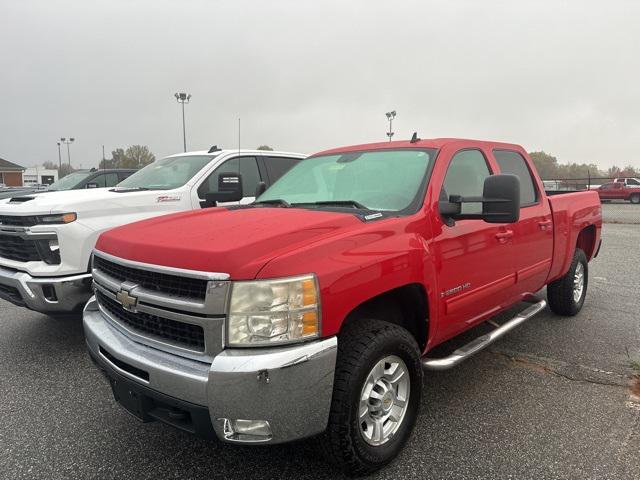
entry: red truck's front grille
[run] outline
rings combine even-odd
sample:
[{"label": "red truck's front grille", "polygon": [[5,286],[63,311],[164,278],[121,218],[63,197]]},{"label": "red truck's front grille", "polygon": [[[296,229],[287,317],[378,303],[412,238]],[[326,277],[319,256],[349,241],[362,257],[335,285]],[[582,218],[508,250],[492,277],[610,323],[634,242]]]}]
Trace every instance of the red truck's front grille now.
[{"label": "red truck's front grille", "polygon": [[97,289],[96,296],[99,304],[116,320],[122,323],[135,332],[150,335],[154,337],[158,340],[168,340],[171,344],[199,351],[204,351],[205,346],[204,331],[201,326],[177,321],[144,312],[131,312],[123,309],[122,305],[101,292]]},{"label": "red truck's front grille", "polygon": [[207,289],[207,280],[184,277],[168,274],[134,268],[115,263],[96,255],[93,260],[94,264],[94,268],[101,271],[119,281],[127,281],[132,282],[146,289],[180,297],[186,297],[204,300]]}]

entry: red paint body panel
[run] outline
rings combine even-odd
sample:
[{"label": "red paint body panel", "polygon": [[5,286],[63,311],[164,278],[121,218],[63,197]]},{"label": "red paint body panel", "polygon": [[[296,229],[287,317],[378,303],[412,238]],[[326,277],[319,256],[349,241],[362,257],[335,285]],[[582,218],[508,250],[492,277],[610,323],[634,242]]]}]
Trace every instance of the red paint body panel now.
[{"label": "red paint body panel", "polygon": [[200,271],[229,273],[233,279],[252,279],[269,260],[288,251],[301,248],[320,239],[361,226],[362,222],[353,216],[328,212],[273,208],[228,210],[223,207],[157,217],[113,229],[100,236],[96,245],[97,249],[120,257],[146,263]]},{"label": "red paint body panel", "polygon": [[554,250],[552,265],[548,276],[547,284],[565,274],[569,269],[579,233],[588,227],[592,227],[595,231],[591,251],[586,252],[588,259],[592,258],[600,241],[602,225],[602,211],[600,201],[596,192],[592,191],[583,191],[551,196],[549,200],[553,214]]},{"label": "red paint body panel", "polygon": [[[326,151],[321,154],[366,150],[409,148],[435,148],[439,150],[421,209],[414,215],[364,222],[352,214],[300,209],[256,208],[229,210],[222,208],[164,216],[111,230],[100,237],[96,248],[112,255],[140,262],[194,270],[230,273],[232,279],[273,278],[309,273],[317,274],[321,292],[322,334],[327,337],[338,333],[346,316],[360,304],[384,292],[410,284],[423,285],[429,307],[429,326],[427,350],[509,307],[567,271],[577,241],[599,243],[601,227],[600,203],[596,192],[580,192],[547,197],[528,156],[522,147],[513,144],[455,139],[436,139],[416,142],[388,142],[347,147]],[[521,209],[521,221],[515,224],[489,224],[479,220],[461,220],[453,227],[446,226],[438,211],[438,199],[449,161],[458,150],[471,148],[482,150],[492,173],[500,173],[492,151],[496,149],[516,150],[525,158],[534,176],[539,195],[537,204]],[[470,285],[445,297],[444,292],[465,284]],[[594,232],[578,241],[578,235],[587,228]],[[506,241],[499,235],[507,231],[514,233]]]}]

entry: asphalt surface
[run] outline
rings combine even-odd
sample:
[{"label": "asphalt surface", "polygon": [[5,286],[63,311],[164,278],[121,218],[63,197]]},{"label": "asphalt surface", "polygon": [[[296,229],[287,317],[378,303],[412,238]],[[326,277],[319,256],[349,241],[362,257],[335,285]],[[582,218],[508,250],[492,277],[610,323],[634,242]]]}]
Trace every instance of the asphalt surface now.
[{"label": "asphalt surface", "polygon": [[[640,357],[640,300],[637,287],[640,235],[640,225],[605,225],[605,243],[598,259],[591,263],[589,293],[583,312],[571,319],[556,317],[547,310],[483,352],[452,371],[426,374],[421,414],[411,441],[397,460],[371,478],[467,479],[476,478],[558,479],[640,479],[640,404],[631,396],[631,369],[627,353]],[[201,440],[158,423],[140,424],[115,404],[108,385],[86,355],[81,325],[79,319],[53,319],[0,302],[0,479],[45,478],[134,478],[139,479],[240,478],[340,478],[339,474],[323,462],[311,440],[284,446],[248,448]]]}]

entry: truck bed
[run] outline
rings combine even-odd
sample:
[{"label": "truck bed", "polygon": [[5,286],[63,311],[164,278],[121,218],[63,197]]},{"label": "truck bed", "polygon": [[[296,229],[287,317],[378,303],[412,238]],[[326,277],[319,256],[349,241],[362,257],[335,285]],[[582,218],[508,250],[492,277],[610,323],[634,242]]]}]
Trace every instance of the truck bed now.
[{"label": "truck bed", "polygon": [[[551,193],[547,193],[553,219],[554,231],[554,238],[553,259],[548,281],[552,281],[563,275],[568,269],[572,260],[574,247],[577,243],[586,253],[588,260],[592,258],[596,251],[599,242],[602,222],[601,215],[601,203],[597,191],[583,190],[585,191],[558,191]],[[580,234],[585,228],[587,233]]]}]

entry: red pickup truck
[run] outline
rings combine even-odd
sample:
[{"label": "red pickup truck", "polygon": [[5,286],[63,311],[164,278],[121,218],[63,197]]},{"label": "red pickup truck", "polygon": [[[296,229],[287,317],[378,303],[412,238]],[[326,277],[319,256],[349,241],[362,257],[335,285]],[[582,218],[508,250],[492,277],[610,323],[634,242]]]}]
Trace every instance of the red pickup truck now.
[{"label": "red pickup truck", "polygon": [[601,200],[625,200],[635,204],[640,204],[640,189],[626,186],[624,182],[615,182],[607,183],[602,185],[596,189]]},{"label": "red pickup truck", "polygon": [[[229,442],[255,444],[284,442],[317,435],[327,456],[348,474],[366,474],[393,460],[408,439],[418,418],[424,369],[450,369],[546,307],[546,302],[534,295],[546,285],[549,307],[561,316],[578,314],[587,293],[588,264],[600,247],[601,207],[596,191],[547,194],[524,148],[514,144],[458,139],[413,140],[353,146],[321,152],[299,163],[250,205],[224,207],[160,217],[111,230],[100,237],[93,256],[94,296],[84,310],[84,326],[90,355],[109,377],[116,400],[142,421],[159,420],[192,433]],[[433,348],[511,307],[522,306],[522,310],[508,321],[454,351],[435,356]],[[240,174],[220,174],[219,191],[209,201],[228,201],[243,194]]]}]

